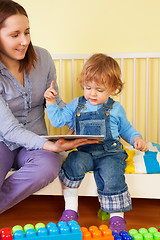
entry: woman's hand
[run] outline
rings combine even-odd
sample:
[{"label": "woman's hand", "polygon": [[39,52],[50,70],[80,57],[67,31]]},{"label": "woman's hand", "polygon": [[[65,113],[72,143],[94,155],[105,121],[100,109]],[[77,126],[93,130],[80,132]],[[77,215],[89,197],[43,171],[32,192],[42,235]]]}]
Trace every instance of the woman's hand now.
[{"label": "woman's hand", "polygon": [[90,140],[86,139],[82,138],[84,139],[67,140],[66,140],[62,138],[61,137],[58,141],[54,142],[48,141],[44,143],[43,148],[45,150],[47,150],[55,152],[60,152],[70,150],[78,147],[79,146],[87,144],[94,144],[98,143],[98,140]]}]

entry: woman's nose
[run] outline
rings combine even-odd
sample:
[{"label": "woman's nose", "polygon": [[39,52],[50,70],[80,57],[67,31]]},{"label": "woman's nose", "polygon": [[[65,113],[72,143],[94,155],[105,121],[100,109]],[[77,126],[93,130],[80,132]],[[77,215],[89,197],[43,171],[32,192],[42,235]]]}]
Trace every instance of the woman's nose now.
[{"label": "woman's nose", "polygon": [[26,39],[26,36],[22,36],[21,39],[21,45],[28,45],[29,41],[27,37]]}]

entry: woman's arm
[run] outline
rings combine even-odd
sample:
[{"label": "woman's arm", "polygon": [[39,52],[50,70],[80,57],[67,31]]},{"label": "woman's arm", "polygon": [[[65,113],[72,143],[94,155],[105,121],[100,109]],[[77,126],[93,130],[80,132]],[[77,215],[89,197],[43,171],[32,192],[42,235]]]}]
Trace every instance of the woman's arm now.
[{"label": "woman's arm", "polygon": [[18,145],[26,148],[31,150],[34,149],[43,149],[55,152],[61,152],[63,151],[72,149],[77,147],[81,145],[93,143],[98,143],[98,141],[96,140],[80,139],[73,140],[69,140],[59,139],[58,141],[54,142],[49,141],[46,139],[42,138],[36,134],[24,128],[23,124],[20,124],[16,118],[14,116],[8,107],[1,95],[0,98],[0,133],[1,137],[10,142],[18,144]]},{"label": "woman's arm", "polygon": [[87,144],[94,144],[98,143],[98,140],[79,139],[71,140],[65,140],[62,138],[60,139],[54,143],[55,142],[48,141],[44,143],[43,148],[45,150],[49,150],[55,152],[60,152],[73,149],[78,147],[79,146]]},{"label": "woman's arm", "polygon": [[8,105],[3,98],[1,94],[0,97],[0,137],[5,140],[9,142],[11,142],[28,149],[41,149],[43,148],[43,144],[48,140],[42,138],[36,134],[26,129],[25,128],[14,116],[8,106]]}]

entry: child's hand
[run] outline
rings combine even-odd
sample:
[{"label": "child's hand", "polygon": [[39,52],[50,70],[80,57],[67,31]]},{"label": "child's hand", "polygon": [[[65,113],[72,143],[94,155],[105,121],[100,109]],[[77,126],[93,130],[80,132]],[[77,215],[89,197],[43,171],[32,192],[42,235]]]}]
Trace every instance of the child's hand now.
[{"label": "child's hand", "polygon": [[50,87],[45,91],[44,96],[46,100],[46,104],[50,105],[48,104],[53,104],[57,101],[55,99],[57,94],[57,93],[54,88],[54,81],[52,81]]},{"label": "child's hand", "polygon": [[149,146],[148,146],[147,142],[140,137],[135,137],[134,140],[134,145],[135,149],[146,152],[147,151],[149,150]]}]

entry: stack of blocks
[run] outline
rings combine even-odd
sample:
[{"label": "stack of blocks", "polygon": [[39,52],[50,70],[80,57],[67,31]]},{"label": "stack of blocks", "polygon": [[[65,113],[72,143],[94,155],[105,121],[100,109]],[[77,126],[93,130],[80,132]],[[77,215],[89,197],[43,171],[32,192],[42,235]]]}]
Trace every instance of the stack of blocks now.
[{"label": "stack of blocks", "polygon": [[56,224],[52,222],[47,224],[46,227],[43,223],[39,223],[34,226],[30,224],[25,225],[23,229],[19,224],[12,228],[12,232],[9,228],[5,228],[0,231],[0,239],[3,240],[82,240],[82,233],[80,229],[80,227],[76,221],[70,221],[68,224],[64,222],[59,222],[56,226]]},{"label": "stack of blocks", "polygon": [[36,223],[35,227],[31,224],[24,225],[24,228],[19,225],[13,226],[12,230],[8,228],[3,228],[0,232],[0,240],[93,240],[131,240],[160,240],[160,228],[158,229],[151,227],[148,230],[144,228],[140,228],[139,230],[133,229],[129,230],[129,232],[125,231],[121,231],[119,234],[110,230],[107,225],[100,225],[99,228],[96,226],[92,226],[87,229],[86,227],[80,227],[76,221],[72,220],[68,224],[64,222],[60,222],[56,225],[55,223],[51,222],[46,225],[42,223]]}]

